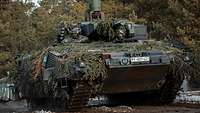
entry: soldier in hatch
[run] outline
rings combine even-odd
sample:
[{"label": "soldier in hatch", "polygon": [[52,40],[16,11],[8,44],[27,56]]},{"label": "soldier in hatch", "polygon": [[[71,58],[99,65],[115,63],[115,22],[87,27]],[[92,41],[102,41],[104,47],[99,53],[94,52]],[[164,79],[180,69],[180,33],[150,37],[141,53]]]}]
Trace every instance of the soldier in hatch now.
[{"label": "soldier in hatch", "polygon": [[65,25],[62,25],[59,33],[57,37],[57,42],[60,43],[65,43],[74,42],[81,43],[88,42],[88,37],[86,37],[82,35],[81,34],[81,29],[78,24],[73,24],[69,27],[65,27]]}]

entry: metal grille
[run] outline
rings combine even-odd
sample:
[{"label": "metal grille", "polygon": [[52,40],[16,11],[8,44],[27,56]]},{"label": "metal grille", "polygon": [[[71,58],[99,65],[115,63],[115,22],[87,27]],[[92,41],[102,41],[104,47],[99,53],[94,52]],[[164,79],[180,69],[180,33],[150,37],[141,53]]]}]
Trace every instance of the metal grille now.
[{"label": "metal grille", "polygon": [[49,52],[48,55],[47,59],[46,68],[48,68],[55,67],[56,57],[55,55]]},{"label": "metal grille", "polygon": [[0,79],[0,103],[2,101],[6,101],[15,100],[14,95],[14,89],[15,91],[14,84],[12,83],[7,82],[9,81],[8,78],[2,78],[4,79]]}]

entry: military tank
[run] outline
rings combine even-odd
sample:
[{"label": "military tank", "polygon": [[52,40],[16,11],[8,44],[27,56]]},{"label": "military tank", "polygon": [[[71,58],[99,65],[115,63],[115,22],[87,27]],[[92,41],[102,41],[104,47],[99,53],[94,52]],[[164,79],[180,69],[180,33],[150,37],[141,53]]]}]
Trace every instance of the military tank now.
[{"label": "military tank", "polygon": [[[88,0],[89,8],[86,19],[89,20],[69,27],[61,26],[57,39],[57,44],[42,51],[34,55],[22,58],[19,62],[19,74],[17,87],[20,93],[20,97],[27,99],[31,105],[38,104],[45,101],[53,106],[61,106],[72,111],[78,111],[86,107],[89,98],[101,95],[111,97],[116,94],[126,94],[136,92],[152,91],[155,90],[159,91],[158,99],[163,103],[172,103],[183,81],[183,76],[177,72],[183,67],[175,65],[177,60],[170,54],[166,51],[177,49],[171,47],[164,43],[155,41],[148,41],[147,27],[142,24],[136,24],[127,20],[111,21],[109,24],[103,19],[104,15],[101,11],[101,0]],[[110,27],[101,27],[106,25]]]}]

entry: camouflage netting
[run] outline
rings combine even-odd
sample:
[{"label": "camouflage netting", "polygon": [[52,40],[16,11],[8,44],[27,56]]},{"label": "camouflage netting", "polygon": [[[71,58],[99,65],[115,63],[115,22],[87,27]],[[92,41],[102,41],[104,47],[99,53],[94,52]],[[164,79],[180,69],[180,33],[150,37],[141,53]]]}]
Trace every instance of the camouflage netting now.
[{"label": "camouflage netting", "polygon": [[[100,40],[108,42],[113,41],[114,41],[118,38],[120,33],[119,28],[125,32],[127,32],[127,29],[126,22],[129,22],[126,20],[120,20],[122,21],[117,20],[113,21],[114,20],[106,20],[102,21],[97,21],[93,22],[98,26],[96,26],[96,30],[89,36],[89,40],[95,40],[99,41]],[[135,20],[130,22],[134,22],[136,24],[141,23],[139,24],[144,24],[147,22],[143,21],[139,21],[141,22]],[[117,24],[114,22],[118,22],[116,21],[121,22],[121,24]],[[125,25],[122,25],[123,24]]]},{"label": "camouflage netting", "polygon": [[[65,76],[69,78],[70,79],[74,79],[87,80],[92,81],[98,78],[103,78],[104,80],[106,74],[106,70],[105,65],[103,61],[100,57],[100,54],[89,53],[77,52],[71,52],[67,54],[68,55],[60,59],[59,60],[56,64],[55,69],[56,69],[55,74],[55,76]],[[73,67],[78,60],[78,62],[82,62],[84,63],[86,67],[84,72],[85,72],[84,76],[80,78],[74,78],[73,73],[74,75],[74,69]]]},{"label": "camouflage netting", "polygon": [[191,76],[191,75],[194,70],[191,66],[192,65],[188,62],[185,62],[184,59],[185,59],[182,53],[181,55],[181,52],[177,52],[177,51],[173,53],[174,59],[172,63],[171,64],[171,68],[174,76],[175,74],[175,76],[178,75],[184,77],[183,79],[186,78],[187,80],[187,77]]},{"label": "camouflage netting", "polygon": [[170,44],[159,41],[150,40],[148,41],[144,41],[136,43],[117,43],[103,42],[85,43],[69,43],[65,44],[55,47],[51,47],[50,50],[57,51],[59,53],[65,53],[69,51],[71,51],[75,53],[79,52],[86,53],[91,53],[91,51],[95,51],[95,53],[110,52],[130,51],[134,52],[141,51],[157,50],[165,52],[170,52],[170,53],[176,50],[176,51],[180,51],[179,50],[170,46]]},{"label": "camouflage netting", "polygon": [[173,57],[174,57],[174,61],[171,66],[174,70],[174,74],[177,75],[178,73],[184,76],[186,76],[191,73],[191,66],[183,61],[184,57],[183,56],[183,51],[169,46],[168,44],[162,42],[152,41],[146,41],[142,43],[123,43],[119,44],[107,43],[104,42],[100,43],[93,43],[87,44],[75,43],[71,43],[51,48],[49,48],[49,51],[55,51],[62,54],[66,54],[66,56],[64,57],[62,62],[59,69],[62,69],[58,71],[57,75],[59,75],[59,73],[63,73],[65,71],[65,73],[70,73],[70,67],[75,61],[78,58],[80,61],[85,63],[87,67],[87,72],[85,76],[84,75],[84,79],[90,80],[94,80],[99,77],[106,78],[106,69],[105,65],[100,57],[102,52],[119,52],[124,51],[137,52],[141,51],[158,50],[162,51],[168,54]]},{"label": "camouflage netting", "polygon": [[[31,79],[33,84],[34,82],[33,89],[41,88],[40,89],[41,91],[36,90],[38,91],[36,93],[40,92],[39,95],[49,95],[49,93],[53,94],[52,93],[56,86],[55,78],[56,76],[69,75],[73,73],[71,69],[73,68],[71,68],[77,59],[82,62],[84,62],[87,68],[86,69],[86,73],[83,77],[82,79],[86,80],[91,81],[95,80],[99,78],[105,79],[107,76],[106,71],[106,67],[103,61],[100,56],[101,56],[101,53],[106,52],[110,52],[131,51],[135,52],[139,51],[158,50],[160,50],[168,54],[173,57],[174,57],[174,59],[171,65],[171,69],[173,73],[174,76],[179,76],[183,78],[191,73],[191,69],[189,64],[185,63],[183,60],[182,54],[182,50],[178,50],[178,49],[171,47],[167,44],[166,43],[154,41],[150,41],[146,41],[142,43],[123,43],[117,44],[101,42],[97,43],[82,44],[80,43],[71,43],[55,47],[51,47],[34,55],[32,59],[32,73],[31,75],[32,79]],[[43,67],[42,61],[44,56],[49,51],[58,52],[56,53],[62,54],[63,57],[56,63],[56,71],[49,81],[45,83],[39,81],[42,81],[42,72],[44,68]]]},{"label": "camouflage netting", "polygon": [[98,24],[96,29],[98,30],[96,30],[97,36],[100,36],[98,40],[111,41],[117,36],[115,36],[116,34],[112,26],[112,21],[103,21]]}]

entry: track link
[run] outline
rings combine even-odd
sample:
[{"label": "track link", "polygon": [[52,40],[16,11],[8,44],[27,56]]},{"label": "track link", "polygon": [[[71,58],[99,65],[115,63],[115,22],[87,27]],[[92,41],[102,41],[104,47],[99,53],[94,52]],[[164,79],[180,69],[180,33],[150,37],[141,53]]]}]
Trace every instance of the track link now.
[{"label": "track link", "polygon": [[86,108],[87,102],[88,102],[91,95],[91,89],[89,85],[87,83],[83,82],[77,82],[74,88],[73,89],[73,94],[71,96],[69,106],[69,110],[72,112],[80,111],[85,108]]}]

